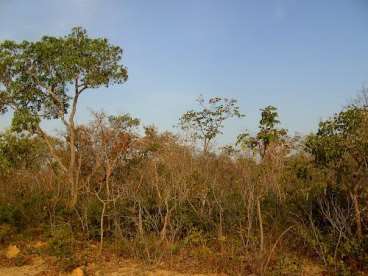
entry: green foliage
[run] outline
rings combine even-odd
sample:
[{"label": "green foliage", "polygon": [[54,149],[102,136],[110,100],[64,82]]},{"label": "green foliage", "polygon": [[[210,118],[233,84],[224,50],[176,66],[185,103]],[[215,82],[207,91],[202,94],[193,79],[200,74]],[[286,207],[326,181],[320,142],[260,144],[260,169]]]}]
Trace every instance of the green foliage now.
[{"label": "green foliage", "polygon": [[39,126],[40,122],[40,118],[30,112],[30,110],[22,107],[16,110],[15,111],[12,119],[11,126],[11,130],[15,132],[18,132],[27,131],[31,133],[37,132],[36,131]]},{"label": "green foliage", "polygon": [[[56,257],[63,269],[69,270],[81,264],[76,255],[77,239],[83,236],[83,240],[105,238],[108,245],[114,239],[120,253],[154,263],[174,254],[186,253],[192,257],[218,265],[219,271],[226,271],[231,265],[231,274],[260,271],[267,257],[275,275],[294,274],[302,269],[293,256],[302,253],[317,258],[333,273],[342,275],[368,270],[367,188],[368,170],[368,114],[365,93],[359,105],[351,106],[320,124],[317,133],[307,136],[304,149],[299,147],[280,126],[278,110],[271,105],[262,109],[258,132],[253,136],[246,132],[238,135],[237,144],[241,147],[226,146],[221,153],[209,151],[209,146],[222,132],[225,122],[230,118],[243,116],[236,100],[218,97],[207,100],[198,98],[199,110],[190,110],[181,116],[179,124],[182,130],[191,132],[194,138],[203,142],[203,153],[198,152],[180,141],[180,137],[169,132],[161,133],[153,126],[144,127],[144,134],[139,134],[140,121],[128,114],[109,116],[103,113],[94,113],[95,120],[89,124],[76,125],[74,121],[78,99],[85,90],[127,81],[127,69],[121,64],[122,50],[102,38],[90,38],[83,28],[74,28],[69,35],[62,37],[46,36],[35,42],[3,41],[0,45],[0,114],[13,108],[12,129],[0,134],[0,242],[7,241],[8,236],[32,227],[49,225],[50,232],[47,253]],[[64,140],[47,135],[40,127],[42,119],[60,119],[66,128]]]},{"label": "green foliage", "polygon": [[48,242],[47,252],[52,256],[58,257],[57,258],[58,263],[64,271],[69,271],[79,266],[80,264],[78,259],[75,255],[75,239],[70,225],[65,224],[57,226],[51,233],[51,236]]},{"label": "green foliage", "polygon": [[277,108],[272,106],[268,106],[261,110],[261,119],[259,123],[259,132],[254,137],[246,132],[239,135],[237,139],[237,144],[240,145],[243,150],[250,149],[257,152],[263,157],[271,143],[276,143],[281,142],[285,140],[287,135],[287,130],[283,129],[278,129],[277,126],[280,122],[278,119],[278,115]]},{"label": "green foliage", "polygon": [[10,225],[11,224],[0,223],[0,243],[2,243],[8,240],[13,233],[14,235],[15,230],[14,226]]},{"label": "green foliage", "polygon": [[[29,225],[33,225],[42,224],[49,216],[46,207],[47,207],[47,203],[51,201],[51,195],[47,193],[37,193],[35,192],[31,194],[25,195],[20,203],[20,208],[21,208],[25,223]],[[18,200],[22,197],[18,196]]]},{"label": "green foliage", "polygon": [[135,128],[135,127],[139,126],[140,122],[140,120],[136,118],[131,117],[130,114],[121,114],[123,115],[109,116],[109,119],[108,117],[109,123],[111,128],[118,130],[122,132],[128,132]]},{"label": "green foliage", "polygon": [[347,169],[347,163],[355,162],[357,167],[358,165],[367,162],[366,157],[368,153],[368,135],[367,131],[368,121],[368,111],[364,108],[360,108],[353,106],[351,106],[328,120],[321,122],[317,134],[309,136],[306,142],[306,150],[312,154],[319,165],[331,167],[338,169]]},{"label": "green foliage", "polygon": [[48,243],[49,254],[60,258],[67,258],[71,256],[73,252],[73,240],[70,231],[65,228],[61,228],[63,229],[58,229],[53,233],[51,238]]},{"label": "green foliage", "polygon": [[1,134],[0,135],[0,167],[5,171],[11,168],[16,169],[39,169],[47,159],[48,155],[45,147],[38,137],[34,137],[28,133],[22,133],[18,134],[8,130]]},{"label": "green foliage", "polygon": [[157,263],[161,260],[163,256],[167,251],[163,249],[166,247],[160,242],[158,237],[154,235],[150,234],[143,237],[139,237],[129,240],[124,240],[119,242],[119,248],[120,254],[128,256],[132,256],[145,262],[150,264]]},{"label": "green foliage", "polygon": [[314,135],[310,135],[306,142],[306,151],[310,152],[314,158],[317,166],[328,169],[331,173],[333,183],[338,186],[339,190],[344,192],[351,201],[353,206],[355,215],[356,233],[360,240],[363,235],[363,228],[362,224],[365,218],[361,214],[361,200],[365,200],[368,193],[367,185],[368,173],[368,111],[366,107],[349,106],[349,107],[337,114],[332,118],[320,123],[318,132]]},{"label": "green foliage", "polygon": [[203,247],[207,245],[208,243],[208,236],[207,236],[201,231],[199,231],[194,228],[192,228],[192,229],[184,239],[184,241],[183,241],[186,246],[193,247],[191,246],[197,247],[201,246]]},{"label": "green foliage", "polygon": [[87,216],[88,222],[87,220],[88,226],[88,233],[90,237],[90,238],[94,239],[98,239],[98,238],[100,234],[100,218],[102,210],[102,207],[100,202],[96,200],[88,200],[86,208],[87,210]]},{"label": "green foliage", "polygon": [[10,107],[16,111],[13,123],[15,129],[35,130],[41,119],[59,118],[63,119],[69,108],[75,109],[75,104],[79,96],[84,90],[127,81],[127,69],[120,64],[122,56],[122,49],[109,43],[107,39],[101,38],[90,38],[84,29],[76,26],[68,36],[60,37],[43,36],[39,41],[32,42],[26,41],[18,43],[14,41],[5,41],[0,44],[0,87],[5,88],[0,91],[0,111]]},{"label": "green foliage", "polygon": [[281,139],[285,137],[287,135],[287,131],[284,129],[279,129],[276,127],[280,122],[278,119],[279,114],[278,116],[277,108],[276,108],[272,106],[267,106],[266,108],[262,109],[261,118],[259,125],[260,130],[258,134],[257,135],[257,139],[262,142],[264,148],[266,149],[269,144],[273,142],[277,142]]},{"label": "green foliage", "polygon": [[302,270],[300,259],[290,256],[284,255],[286,256],[279,256],[276,263],[272,268],[272,273],[269,275],[295,275],[299,275]]},{"label": "green foliage", "polygon": [[12,226],[15,230],[22,231],[30,227],[34,227],[46,222],[49,214],[48,214],[46,209],[46,205],[50,199],[46,196],[35,192],[25,195],[19,193],[15,193],[11,196],[16,199],[8,198],[6,203],[0,204],[0,224],[7,224]]},{"label": "green foliage", "polygon": [[222,130],[224,122],[228,119],[232,117],[236,117],[240,118],[245,116],[240,113],[239,107],[235,99],[230,99],[218,97],[210,98],[207,103],[202,96],[197,101],[202,109],[198,111],[192,110],[187,112],[182,115],[179,121],[179,125],[183,130],[192,131],[194,138],[202,140],[204,144],[204,151],[208,151],[209,144],[217,135],[222,134]]},{"label": "green foliage", "polygon": [[19,208],[13,205],[8,204],[10,205],[1,204],[0,207],[0,224],[7,224],[15,227],[19,227],[22,225],[23,217],[21,212]]}]

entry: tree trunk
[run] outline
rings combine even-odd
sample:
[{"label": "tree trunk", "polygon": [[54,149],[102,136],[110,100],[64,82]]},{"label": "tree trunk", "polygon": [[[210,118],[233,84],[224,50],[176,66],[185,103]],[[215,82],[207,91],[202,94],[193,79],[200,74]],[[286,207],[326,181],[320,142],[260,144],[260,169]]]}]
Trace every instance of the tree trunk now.
[{"label": "tree trunk", "polygon": [[204,142],[203,153],[206,154],[208,153],[208,148],[209,144],[208,146],[209,142],[206,137],[204,140]]},{"label": "tree trunk", "polygon": [[166,203],[165,201],[166,211],[164,219],[164,224],[160,233],[160,237],[161,241],[164,241],[166,238],[167,227],[169,223],[170,210],[169,209],[167,201]]},{"label": "tree trunk", "polygon": [[253,198],[253,193],[249,194],[247,208],[247,220],[248,224],[247,231],[247,238],[246,245],[248,248],[249,243],[251,239],[250,239],[252,231],[253,221],[253,213],[254,209]]},{"label": "tree trunk", "polygon": [[71,198],[70,207],[74,208],[77,202],[78,198],[78,185],[77,181],[78,177],[76,177],[76,140],[76,131],[74,119],[76,114],[77,108],[78,99],[80,94],[83,90],[79,90],[78,85],[79,81],[78,76],[75,81],[75,94],[74,96],[70,114],[68,121],[69,122],[68,126],[69,136],[70,141],[69,142],[70,151],[69,170],[69,176],[71,184]]},{"label": "tree trunk", "polygon": [[352,198],[354,209],[355,214],[356,232],[358,239],[361,240],[362,238],[362,231],[361,216],[361,212],[359,206],[358,195],[355,193],[350,193],[351,198]]},{"label": "tree trunk", "polygon": [[104,219],[106,207],[106,203],[104,201],[103,203],[103,207],[101,212],[100,223],[100,242],[99,253],[101,256],[103,247],[104,231]]},{"label": "tree trunk", "polygon": [[219,212],[219,217],[220,221],[219,222],[218,239],[220,243],[220,249],[222,255],[224,252],[224,247],[223,242],[224,244],[223,226],[223,212],[221,208]]},{"label": "tree trunk", "polygon": [[260,251],[263,252],[264,250],[264,237],[263,222],[261,208],[260,200],[261,199],[257,198],[257,212],[259,224],[260,236]]},{"label": "tree trunk", "polygon": [[138,228],[139,236],[142,237],[143,237],[144,232],[143,231],[143,225],[142,210],[141,204],[139,202],[139,207],[138,222]]},{"label": "tree trunk", "polygon": [[117,238],[122,239],[123,237],[123,232],[120,223],[120,219],[118,210],[117,209],[116,202],[114,199],[113,204],[114,211],[113,209],[114,225],[114,231],[115,235]]},{"label": "tree trunk", "polygon": [[70,148],[69,177],[71,185],[71,199],[70,206],[73,207],[76,205],[77,201],[78,194],[77,191],[77,184],[75,181],[75,162],[76,158],[75,145],[75,134],[74,123],[70,124],[69,133],[70,144],[69,145]]}]

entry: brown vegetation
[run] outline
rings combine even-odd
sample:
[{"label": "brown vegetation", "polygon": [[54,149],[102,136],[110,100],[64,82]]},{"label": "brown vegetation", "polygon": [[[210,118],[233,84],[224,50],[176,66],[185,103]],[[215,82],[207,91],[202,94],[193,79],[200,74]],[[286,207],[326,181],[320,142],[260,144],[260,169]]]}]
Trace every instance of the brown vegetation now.
[{"label": "brown vegetation", "polygon": [[[142,134],[139,120],[127,114],[109,116],[103,113],[95,113],[90,124],[78,125],[73,121],[77,99],[82,89],[126,80],[126,71],[116,63],[120,58],[120,51],[103,40],[91,40],[78,28],[74,34],[59,43],[84,43],[85,52],[104,53],[103,58],[113,55],[111,72],[102,72],[106,67],[105,61],[87,55],[90,60],[78,61],[77,69],[68,67],[59,69],[72,59],[81,57],[63,53],[65,60],[56,70],[61,70],[66,79],[57,83],[61,77],[54,77],[42,61],[34,62],[39,68],[27,67],[11,76],[19,67],[9,68],[9,59],[0,60],[3,87],[1,109],[14,108],[15,113],[11,128],[0,135],[0,242],[6,244],[22,239],[38,238],[48,242],[42,252],[54,257],[59,266],[68,271],[85,263],[83,253],[88,244],[99,244],[94,256],[114,255],[140,259],[148,263],[195,263],[198,270],[242,275],[275,273],[290,275],[301,271],[305,260],[323,265],[325,273],[346,275],[367,271],[368,261],[367,197],[368,169],[368,113],[366,103],[352,105],[320,124],[318,132],[302,138],[288,136],[287,131],[279,128],[277,109],[271,106],[262,109],[259,131],[254,136],[244,133],[239,135],[237,143],[219,150],[211,150],[210,144],[221,132],[225,119],[242,116],[235,100],[216,97],[207,102],[200,100],[201,110],[186,112],[179,120],[179,126],[193,138],[191,143],[170,132],[159,133],[154,127],[145,127]],[[39,123],[47,110],[51,117],[64,120],[65,114],[69,114],[64,136],[51,136],[41,129]],[[29,86],[36,91],[42,104],[25,109],[23,97]],[[76,90],[70,110],[62,85],[71,80]],[[55,41],[46,38],[38,47],[29,49],[29,44],[18,46],[31,51],[43,51],[41,46],[56,47]],[[32,69],[42,77],[29,80]]]}]

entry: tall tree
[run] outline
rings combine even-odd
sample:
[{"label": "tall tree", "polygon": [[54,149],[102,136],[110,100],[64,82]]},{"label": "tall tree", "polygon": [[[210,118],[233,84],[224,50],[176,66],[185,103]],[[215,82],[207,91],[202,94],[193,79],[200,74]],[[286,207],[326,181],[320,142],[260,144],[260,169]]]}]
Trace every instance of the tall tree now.
[{"label": "tall tree", "polygon": [[[240,134],[237,139],[237,143],[244,151],[251,150],[258,161],[254,169],[257,171],[255,180],[256,184],[253,190],[248,196],[248,198],[255,198],[255,206],[258,218],[260,237],[260,251],[264,252],[264,231],[263,226],[262,203],[263,197],[271,190],[275,191],[279,196],[281,194],[278,182],[278,178],[283,167],[282,158],[287,151],[285,146],[287,138],[287,130],[278,128],[277,125],[280,124],[277,108],[272,106],[268,106],[261,110],[261,119],[259,122],[259,132],[254,136],[252,136],[247,132]],[[248,227],[251,228],[251,222]]]},{"label": "tall tree", "polygon": [[351,198],[355,213],[356,234],[359,239],[362,238],[362,230],[363,232],[360,202],[368,191],[367,187],[368,179],[368,108],[364,107],[350,106],[333,117],[320,123],[317,133],[309,136],[306,142],[306,150],[311,153],[314,158],[317,165],[329,169],[333,174],[336,184],[340,190],[344,192]]},{"label": "tall tree", "polygon": [[217,97],[210,98],[207,103],[201,95],[197,100],[201,108],[199,111],[193,110],[188,111],[181,116],[179,122],[179,126],[184,130],[192,131],[194,138],[201,140],[203,143],[203,153],[208,153],[210,144],[219,134],[222,134],[222,129],[226,120],[233,117],[237,117],[239,118],[245,116],[240,113],[239,107],[236,100],[232,99]]},{"label": "tall tree", "polygon": [[[76,143],[76,125],[75,118],[79,98],[84,91],[126,81],[128,76],[126,68],[120,63],[122,58],[122,49],[109,43],[106,38],[90,38],[84,29],[76,26],[69,35],[62,37],[45,36],[36,42],[25,41],[18,43],[14,41],[5,41],[0,44],[0,111],[4,112],[10,107],[14,112],[12,123],[13,129],[19,131],[26,130],[30,132],[39,134],[46,142],[53,157],[61,169],[65,173],[70,184],[71,198],[71,206],[76,204],[79,176]],[[39,125],[42,119],[57,119],[62,121],[67,131],[67,142],[69,150],[69,157],[66,163],[58,156],[53,146],[52,140]]]},{"label": "tall tree", "polygon": [[278,128],[277,125],[281,123],[278,119],[279,115],[276,107],[272,106],[268,106],[261,110],[261,119],[259,122],[259,129],[258,133],[254,136],[252,136],[247,132],[240,134],[237,139],[237,144],[241,146],[244,150],[248,148],[254,151],[259,154],[263,158],[267,152],[268,149],[271,143],[279,142],[284,140],[287,136],[287,130]]}]

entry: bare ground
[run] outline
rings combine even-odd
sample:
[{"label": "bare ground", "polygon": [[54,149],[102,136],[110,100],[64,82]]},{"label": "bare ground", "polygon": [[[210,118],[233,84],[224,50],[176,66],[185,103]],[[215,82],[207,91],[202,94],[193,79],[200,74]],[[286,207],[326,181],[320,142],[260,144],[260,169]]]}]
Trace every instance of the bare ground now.
[{"label": "bare ground", "polygon": [[[88,273],[83,275],[90,275],[103,276],[107,275],[116,276],[126,276],[130,275],[135,276],[135,275],[140,276],[184,276],[194,275],[199,276],[211,275],[215,276],[220,274],[205,274],[179,273],[179,272],[150,267],[130,261],[125,261],[118,264],[114,263],[107,264],[101,265],[93,265],[93,268],[88,266],[83,268],[83,271],[88,271]],[[78,274],[78,272],[64,273],[57,272],[54,268],[49,266],[46,261],[39,257],[33,258],[31,264],[20,266],[0,267],[0,276],[45,276],[62,275],[81,276],[84,274]]]},{"label": "bare ground", "polygon": [[[164,264],[152,266],[123,258],[115,258],[106,260],[94,261],[89,262],[86,266],[81,267],[74,271],[69,273],[60,272],[59,268],[55,266],[52,257],[34,254],[27,254],[20,250],[20,254],[11,258],[7,257],[7,250],[10,248],[3,248],[3,249],[0,255],[0,276],[69,276],[67,275],[76,276],[92,275],[101,276],[105,276],[109,275],[114,276],[126,276],[130,275],[135,276],[184,276],[188,275],[205,276],[221,276],[227,274],[203,273],[194,273],[193,268],[189,268],[186,264],[183,271],[182,267],[180,272],[168,269]],[[297,275],[315,276],[324,275],[322,270],[319,266],[307,261],[306,261],[302,267],[301,271]],[[30,247],[36,248],[43,245],[39,242],[34,242]]]}]

